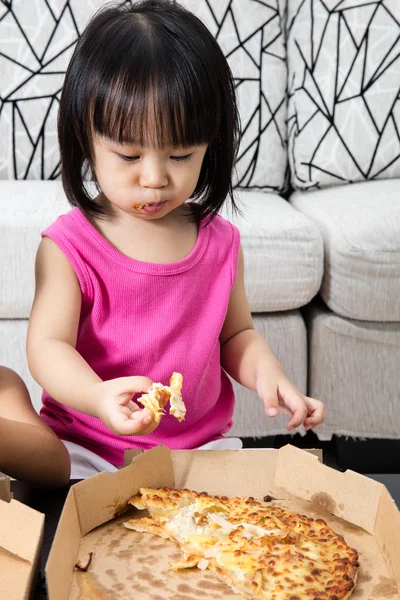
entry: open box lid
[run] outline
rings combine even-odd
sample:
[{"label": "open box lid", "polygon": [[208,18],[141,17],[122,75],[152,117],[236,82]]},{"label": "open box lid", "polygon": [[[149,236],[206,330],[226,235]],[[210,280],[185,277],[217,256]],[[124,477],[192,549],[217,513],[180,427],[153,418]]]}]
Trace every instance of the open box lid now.
[{"label": "open box lid", "polygon": [[162,445],[142,453],[134,452],[132,462],[115,474],[101,473],[77,484],[71,488],[62,514],[46,568],[46,573],[50,600],[68,599],[82,537],[123,512],[130,498],[137,493],[140,487],[167,487],[186,488],[218,495],[264,497],[267,493],[278,497],[283,490],[302,501],[307,499],[314,508],[326,510],[364,529],[374,537],[377,550],[381,552],[393,580],[400,590],[400,565],[398,543],[400,536],[400,514],[385,486],[366,477],[352,472],[341,473],[321,464],[312,452],[286,446],[280,449],[210,450],[170,451]]},{"label": "open box lid", "polygon": [[10,502],[12,495],[11,496],[10,486],[10,481],[9,477],[4,476],[0,476],[0,500],[2,500],[6,502]]},{"label": "open box lid", "polygon": [[326,511],[362,528],[375,537],[400,593],[400,513],[393,499],[385,486],[381,483],[350,470],[343,472],[337,471],[322,464],[312,455],[290,445],[280,449],[275,469],[274,484],[299,498],[309,501],[315,506]]},{"label": "open box lid", "polygon": [[0,598],[6,598],[10,600],[23,600],[30,597],[39,563],[44,527],[44,515],[13,499],[10,490],[10,481],[8,477],[0,478]]}]

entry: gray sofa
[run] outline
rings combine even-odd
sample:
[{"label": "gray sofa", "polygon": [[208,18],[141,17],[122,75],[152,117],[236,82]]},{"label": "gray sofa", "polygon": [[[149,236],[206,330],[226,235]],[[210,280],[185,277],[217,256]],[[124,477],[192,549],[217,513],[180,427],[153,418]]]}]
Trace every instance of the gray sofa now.
[{"label": "gray sofa", "polygon": [[[320,0],[313,2],[311,15],[301,0],[271,0],[267,3],[244,0],[221,4],[218,0],[183,0],[211,28],[227,55],[236,79],[243,131],[237,171],[238,198],[243,216],[233,218],[241,230],[246,266],[246,286],[257,329],[266,337],[291,378],[301,390],[326,402],[327,419],[316,431],[321,440],[330,439],[333,434],[369,438],[400,438],[400,116],[398,52],[399,17],[383,3],[336,2],[328,13]],[[25,339],[34,283],[34,255],[43,229],[68,207],[59,182],[54,120],[59,89],[74,39],[59,0],[52,0],[53,16],[31,14],[29,37],[35,17],[45,40],[54,34],[40,62],[24,51],[25,38],[0,21],[0,35],[17,37],[6,49],[11,59],[3,70],[0,85],[0,279],[0,362],[17,370],[27,382],[36,408],[40,407],[40,390],[29,375],[25,355]],[[238,388],[233,436],[254,437],[286,433],[286,418],[267,419],[255,393]],[[79,28],[103,1],[95,0],[82,6],[74,16]],[[15,66],[15,60],[22,62],[34,73],[26,78]],[[45,45],[37,31],[30,45]],[[60,73],[43,79],[45,69]],[[367,46],[366,37],[375,42],[373,53]],[[21,47],[18,57],[11,55],[18,42]],[[65,39],[60,39],[61,24],[65,31]]]}]

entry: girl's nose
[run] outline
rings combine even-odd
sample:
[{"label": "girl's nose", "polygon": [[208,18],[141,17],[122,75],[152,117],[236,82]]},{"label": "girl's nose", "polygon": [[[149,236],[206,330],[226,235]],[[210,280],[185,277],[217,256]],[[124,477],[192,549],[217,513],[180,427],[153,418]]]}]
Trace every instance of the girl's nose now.
[{"label": "girl's nose", "polygon": [[142,187],[155,188],[161,188],[167,186],[168,182],[167,172],[166,171],[165,166],[158,161],[143,161],[141,166],[140,177],[140,184]]}]

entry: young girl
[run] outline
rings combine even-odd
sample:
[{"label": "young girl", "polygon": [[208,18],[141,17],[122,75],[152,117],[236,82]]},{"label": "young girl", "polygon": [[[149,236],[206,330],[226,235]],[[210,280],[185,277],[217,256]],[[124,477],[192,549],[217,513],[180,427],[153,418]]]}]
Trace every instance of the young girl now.
[{"label": "young girl", "polygon": [[10,369],[0,366],[0,471],[14,478],[38,485],[52,486],[61,486],[69,482],[70,470],[70,460],[67,450],[50,428],[42,421],[32,406],[27,389],[20,377]]},{"label": "young girl", "polygon": [[[161,443],[173,449],[197,448],[216,441],[219,447],[236,442],[223,438],[232,426],[234,395],[227,373],[243,385],[258,392],[268,416],[276,416],[279,406],[291,414],[288,431],[302,424],[308,429],[320,424],[325,414],[322,402],[303,396],[289,381],[263,338],[254,329],[244,289],[243,260],[237,228],[216,214],[228,196],[233,201],[231,175],[237,149],[238,119],[233,80],[227,63],[214,37],[194,15],[169,0],[146,0],[127,7],[108,8],[94,17],[80,39],[67,71],[60,104],[59,131],[63,186],[74,209],[45,230],[37,255],[36,276],[37,286],[28,335],[28,357],[32,374],[44,389],[42,417],[66,444],[75,462],[95,464],[95,469],[111,470],[122,463],[125,448],[149,448]],[[173,371],[182,373],[187,415],[182,423],[165,414],[157,428],[152,413],[132,401],[135,394],[147,391],[154,381],[167,384]],[[95,180],[99,195],[90,194],[89,179]]]}]

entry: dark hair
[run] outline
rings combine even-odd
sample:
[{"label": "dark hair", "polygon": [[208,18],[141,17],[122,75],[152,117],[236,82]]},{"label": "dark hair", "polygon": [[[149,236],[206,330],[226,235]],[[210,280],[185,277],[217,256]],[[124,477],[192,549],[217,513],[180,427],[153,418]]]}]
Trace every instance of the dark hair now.
[{"label": "dark hair", "polygon": [[[233,208],[236,208],[232,190],[232,174],[237,152],[239,120],[231,71],[218,44],[208,29],[196,16],[172,0],[145,0],[129,5],[109,7],[98,12],[89,23],[78,42],[67,70],[60,102],[58,129],[63,187],[71,205],[78,206],[87,214],[98,215],[105,214],[105,209],[90,198],[87,185],[87,177],[95,179],[93,164],[93,136],[99,134],[120,143],[152,144],[158,147],[208,144],[197,186],[193,195],[199,207],[200,217],[210,212],[217,213],[229,194]],[[156,139],[149,139],[148,119],[156,123]]]}]

